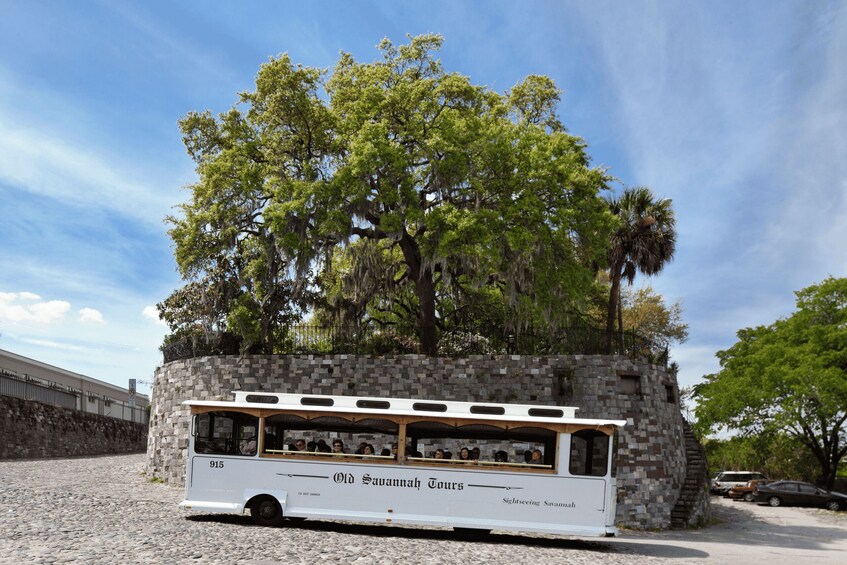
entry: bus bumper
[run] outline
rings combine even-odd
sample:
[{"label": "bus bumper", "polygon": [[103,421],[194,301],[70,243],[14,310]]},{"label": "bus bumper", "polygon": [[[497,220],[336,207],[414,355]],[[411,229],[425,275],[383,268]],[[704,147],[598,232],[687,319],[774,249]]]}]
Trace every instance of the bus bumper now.
[{"label": "bus bumper", "polygon": [[185,500],[179,503],[179,508],[184,511],[199,512],[222,513],[242,513],[244,508],[243,504],[233,503],[227,503],[204,501],[193,501]]}]

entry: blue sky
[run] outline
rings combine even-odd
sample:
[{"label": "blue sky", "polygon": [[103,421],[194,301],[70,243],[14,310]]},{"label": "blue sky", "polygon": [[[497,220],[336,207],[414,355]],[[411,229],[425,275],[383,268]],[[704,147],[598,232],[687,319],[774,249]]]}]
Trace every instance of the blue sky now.
[{"label": "blue sky", "polygon": [[680,238],[674,263],[649,283],[670,301],[681,300],[691,339],[671,353],[680,366],[680,384],[687,387],[718,368],[714,353],[733,344],[737,329],[771,322],[793,311],[794,291],[831,276],[847,276],[847,52],[847,3],[817,1],[749,2],[475,2],[456,0],[419,2],[244,2],[0,1],[0,348],[126,387],[129,377],[149,381],[162,356],[157,349],[166,330],[149,312],[180,284],[163,218],[189,196],[183,187],[194,179],[193,167],[181,143],[176,121],[191,110],[226,111],[236,100],[236,93],[251,89],[259,64],[284,51],[306,66],[332,67],[343,49],[362,61],[378,57],[376,45],[384,36],[401,43],[407,35],[434,31],[446,36],[441,58],[446,68],[503,92],[529,74],[549,74],[564,91],[560,115],[570,132],[585,138],[595,164],[603,164],[626,186],[648,185],[658,196],[673,198]]}]

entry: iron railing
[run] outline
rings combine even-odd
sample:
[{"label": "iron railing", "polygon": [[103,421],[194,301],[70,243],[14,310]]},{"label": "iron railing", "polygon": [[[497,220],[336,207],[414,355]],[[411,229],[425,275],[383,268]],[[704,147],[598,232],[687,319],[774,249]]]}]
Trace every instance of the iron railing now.
[{"label": "iron railing", "polygon": [[[667,350],[632,332],[614,332],[610,352],[607,346],[607,334],[605,330],[586,326],[573,326],[559,329],[553,332],[528,330],[516,331],[486,331],[475,329],[457,329],[439,333],[438,354],[444,356],[462,356],[476,354],[554,355],[595,355],[610,354],[647,358],[655,362],[667,362]],[[421,353],[420,344],[415,335],[392,328],[375,328],[371,327],[296,325],[285,328],[284,337],[275,347],[273,354],[326,354],[383,355]],[[224,343],[215,336],[178,341],[162,348],[165,362],[208,355],[235,354],[242,352],[229,333]]]},{"label": "iron railing", "polygon": [[69,392],[59,389],[55,387],[45,386],[39,383],[19,378],[6,374],[0,374],[0,395],[9,396],[28,400],[32,400],[69,409],[76,409],[77,405],[77,396]]},{"label": "iron railing", "polygon": [[[80,400],[80,392],[71,390],[57,383],[44,383],[27,378],[23,378],[0,369],[0,395],[24,399],[69,409],[145,424],[149,421],[149,411],[146,407],[130,406],[123,402],[85,393]],[[86,409],[90,403],[95,403],[95,410]]]}]

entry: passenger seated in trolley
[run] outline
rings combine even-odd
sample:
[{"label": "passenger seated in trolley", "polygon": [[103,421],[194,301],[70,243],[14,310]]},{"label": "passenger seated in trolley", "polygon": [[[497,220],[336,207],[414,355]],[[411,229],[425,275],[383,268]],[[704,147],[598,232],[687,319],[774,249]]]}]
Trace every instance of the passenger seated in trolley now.
[{"label": "passenger seated in trolley", "polygon": [[239,449],[240,453],[244,455],[255,455],[257,448],[257,440],[255,436],[253,436],[243,441]]},{"label": "passenger seated in trolley", "polygon": [[534,449],[531,454],[530,460],[527,462],[534,465],[543,465],[544,461],[542,452],[538,449]]},{"label": "passenger seated in trolley", "polygon": [[498,463],[504,463],[508,462],[508,455],[506,451],[500,450],[496,452],[494,457],[494,461]]},{"label": "passenger seated in trolley", "polygon": [[445,451],[440,448],[435,450],[434,457],[436,459],[444,459],[445,457]]}]

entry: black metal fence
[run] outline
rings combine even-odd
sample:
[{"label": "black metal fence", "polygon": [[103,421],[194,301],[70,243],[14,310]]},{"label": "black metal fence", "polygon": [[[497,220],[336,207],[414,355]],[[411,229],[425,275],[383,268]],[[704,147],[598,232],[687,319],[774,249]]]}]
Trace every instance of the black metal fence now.
[{"label": "black metal fence", "polygon": [[76,409],[77,405],[77,399],[76,395],[55,387],[45,386],[39,383],[15,377],[5,374],[0,374],[0,395],[10,396],[27,400],[32,400],[69,409]]},{"label": "black metal fence", "polygon": [[[608,353],[633,357],[643,357],[659,362],[667,362],[667,351],[648,340],[631,332],[615,332],[612,336],[611,352],[607,346],[607,332],[602,329],[583,326],[559,328],[553,332],[540,332],[529,329],[521,331],[483,331],[471,329],[458,329],[441,333],[438,342],[438,356],[461,356],[478,354],[551,355],[599,355]],[[288,327],[275,348],[274,354],[336,354],[381,355],[421,353],[420,344],[416,336],[393,329],[349,326],[325,326],[297,325]],[[224,337],[195,338],[170,344],[162,348],[165,362],[208,355],[236,354],[241,352],[238,342],[231,334],[220,334]]]}]

